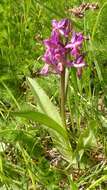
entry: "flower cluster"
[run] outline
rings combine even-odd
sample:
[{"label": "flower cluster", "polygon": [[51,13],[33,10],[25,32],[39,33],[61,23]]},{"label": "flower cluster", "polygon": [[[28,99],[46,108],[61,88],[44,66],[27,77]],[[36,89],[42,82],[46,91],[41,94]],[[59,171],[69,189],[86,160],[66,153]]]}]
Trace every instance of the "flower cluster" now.
[{"label": "flower cluster", "polygon": [[83,41],[84,43],[85,38],[82,33],[77,33],[74,31],[73,31],[71,23],[69,19],[63,19],[60,21],[53,20],[52,23],[52,30],[51,35],[49,39],[44,40],[44,44],[46,49],[46,51],[42,59],[45,63],[45,64],[40,73],[44,75],[46,75],[51,71],[55,73],[61,74],[61,71],[62,73],[64,67],[73,67],[77,68],[77,73],[78,77],[81,77],[82,72],[82,68],[87,65],[86,64],[84,60],[85,55],[82,51]]}]

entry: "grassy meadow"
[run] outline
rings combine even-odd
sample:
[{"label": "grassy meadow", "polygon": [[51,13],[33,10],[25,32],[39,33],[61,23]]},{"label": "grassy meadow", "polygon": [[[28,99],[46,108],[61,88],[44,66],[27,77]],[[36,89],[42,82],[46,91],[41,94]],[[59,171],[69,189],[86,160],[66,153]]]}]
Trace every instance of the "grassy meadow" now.
[{"label": "grassy meadow", "polygon": [[[107,190],[107,1],[105,0],[27,0],[0,0],[0,190]],[[42,59],[45,49],[43,44],[43,40],[49,38],[51,31],[51,22],[53,19],[60,20],[64,18],[69,18],[75,30],[82,33],[90,39],[84,44],[84,49],[86,53],[86,60],[87,66],[83,70],[82,77],[79,79],[76,74],[76,68],[72,68],[66,69],[68,74],[65,78],[67,88],[67,92],[65,105],[66,127],[64,127],[60,114],[61,95],[60,90],[60,75],[50,74],[46,76],[39,75],[44,63]],[[97,3],[98,7],[94,10],[90,9],[85,12],[84,16],[80,18],[70,11],[73,8],[78,7],[83,3]]]}]

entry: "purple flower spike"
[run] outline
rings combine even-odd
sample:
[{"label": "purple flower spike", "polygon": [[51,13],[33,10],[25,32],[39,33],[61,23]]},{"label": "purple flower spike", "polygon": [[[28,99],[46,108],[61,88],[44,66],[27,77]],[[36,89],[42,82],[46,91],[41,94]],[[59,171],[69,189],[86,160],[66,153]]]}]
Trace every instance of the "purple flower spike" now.
[{"label": "purple flower spike", "polygon": [[[60,74],[63,70],[64,67],[72,68],[73,67],[77,68],[77,76],[80,78],[82,74],[82,70],[85,65],[86,67],[86,64],[84,58],[85,54],[82,51],[82,47],[83,43],[86,38],[84,37],[82,33],[80,33],[72,32],[71,27],[71,24],[69,19],[62,19],[61,21],[53,20],[52,23],[52,32],[50,38],[44,40],[44,44],[46,49],[45,53],[42,59],[45,63],[45,64],[40,73],[41,74],[46,75],[51,72],[51,73]],[[71,33],[72,33],[72,37],[70,42],[69,43],[70,36],[71,38]],[[73,56],[71,61],[70,59],[71,55]]]},{"label": "purple flower spike", "polygon": [[63,19],[60,21],[53,20],[52,23],[53,31],[57,31],[62,35],[66,37],[68,37],[69,33],[71,32],[71,28],[70,21],[69,19]]}]

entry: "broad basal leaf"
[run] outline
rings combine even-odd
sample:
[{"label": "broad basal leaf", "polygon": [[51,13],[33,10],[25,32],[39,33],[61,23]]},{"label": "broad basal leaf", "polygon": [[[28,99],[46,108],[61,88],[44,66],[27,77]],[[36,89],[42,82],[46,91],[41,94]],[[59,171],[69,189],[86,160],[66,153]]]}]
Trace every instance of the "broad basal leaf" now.
[{"label": "broad basal leaf", "polygon": [[29,112],[22,112],[12,113],[15,115],[20,117],[24,117],[28,119],[30,119],[39,123],[46,127],[48,128],[46,129],[48,129],[53,141],[57,148],[64,158],[65,159],[69,162],[72,162],[72,148],[70,144],[68,136],[66,131],[64,127],[63,129],[62,126],[55,121],[53,119],[46,115],[42,113],[31,111],[27,111]]},{"label": "broad basal leaf", "polygon": [[63,130],[60,125],[55,121],[46,115],[42,113],[31,111],[27,111],[29,112],[18,112],[14,113],[14,115],[27,118],[28,119],[35,121],[39,123],[48,127],[49,128],[54,130],[65,138],[67,138],[66,131],[63,127]]},{"label": "broad basal leaf", "polygon": [[53,119],[62,126],[62,123],[60,115],[58,111],[57,110],[57,109],[52,103],[49,98],[46,94],[45,92],[39,85],[36,81],[37,80],[34,80],[30,78],[28,78],[28,81],[30,86],[33,91],[37,101],[37,103],[40,107],[42,111],[43,112]]}]

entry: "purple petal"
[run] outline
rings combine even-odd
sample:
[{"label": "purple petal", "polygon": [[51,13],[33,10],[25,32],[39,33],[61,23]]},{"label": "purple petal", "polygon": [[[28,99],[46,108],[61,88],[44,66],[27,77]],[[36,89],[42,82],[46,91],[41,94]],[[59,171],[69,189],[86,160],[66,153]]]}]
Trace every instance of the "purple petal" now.
[{"label": "purple petal", "polygon": [[42,59],[42,60],[48,64],[51,64],[51,56],[52,58],[51,53],[49,49],[47,49]]},{"label": "purple petal", "polygon": [[63,67],[62,63],[59,62],[57,65],[57,71],[62,72],[63,71]]},{"label": "purple petal", "polygon": [[52,44],[52,43],[50,39],[46,39],[43,41],[45,46],[48,48],[53,45]]},{"label": "purple petal", "polygon": [[79,64],[83,62],[84,61],[84,57],[85,56],[81,55],[76,59],[76,63]]},{"label": "purple petal", "polygon": [[62,19],[62,20],[58,22],[55,20],[52,21],[53,32],[54,30],[59,31],[60,34],[66,36],[64,37],[68,37],[68,33],[69,34],[71,30],[70,25],[70,20],[68,19]]},{"label": "purple petal", "polygon": [[52,21],[52,27],[57,28],[58,27],[58,23],[55,19],[53,20]]},{"label": "purple petal", "polygon": [[56,55],[55,53],[55,59],[59,61],[61,60],[61,55],[57,53]]},{"label": "purple petal", "polygon": [[83,41],[84,39],[84,37],[82,33],[78,33],[77,35],[78,41]]},{"label": "purple petal", "polygon": [[62,20],[58,22],[58,27],[61,28],[65,26],[67,19],[62,19]]},{"label": "purple petal", "polygon": [[40,74],[45,75],[47,75],[48,74],[49,66],[48,64],[45,64],[43,68],[41,69]]},{"label": "purple petal", "polygon": [[84,55],[79,55],[81,56],[77,57],[78,58],[74,61],[73,66],[77,68],[81,68],[85,66],[86,64],[84,60]]},{"label": "purple petal", "polygon": [[71,48],[73,47],[72,43],[70,43],[66,45],[65,48],[68,48],[66,49]]},{"label": "purple petal", "polygon": [[81,45],[84,39],[84,35],[83,37],[82,33],[79,33],[73,32],[72,39],[71,38],[71,43],[75,45],[76,46],[77,46]]},{"label": "purple petal", "polygon": [[74,61],[67,61],[66,64],[67,67],[73,67],[74,63],[73,65]]},{"label": "purple petal", "polygon": [[72,39],[71,38],[71,43],[75,43],[76,39],[76,32],[73,32]]},{"label": "purple petal", "polygon": [[78,56],[80,52],[79,53],[79,49],[75,48],[74,47],[71,51],[71,54],[75,57],[77,57]]},{"label": "purple petal", "polygon": [[72,65],[76,68],[81,68],[85,66],[86,65],[85,62],[82,62],[78,64],[76,62]]},{"label": "purple petal", "polygon": [[55,45],[59,44],[60,40],[59,37],[59,33],[56,31],[52,31],[51,36],[51,40]]}]

